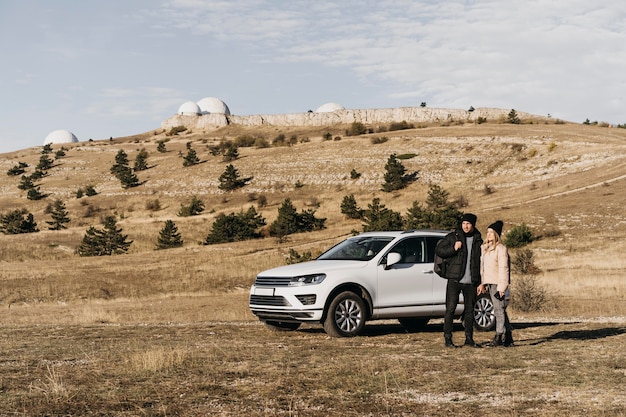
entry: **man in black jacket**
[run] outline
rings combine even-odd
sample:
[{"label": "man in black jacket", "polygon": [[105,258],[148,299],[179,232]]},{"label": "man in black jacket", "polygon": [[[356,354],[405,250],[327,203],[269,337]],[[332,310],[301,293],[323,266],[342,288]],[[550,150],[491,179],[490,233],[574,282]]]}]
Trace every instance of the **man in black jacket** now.
[{"label": "man in black jacket", "polygon": [[446,311],[444,319],[444,338],[446,347],[456,347],[452,340],[452,336],[454,312],[459,301],[459,294],[463,292],[464,304],[463,318],[465,329],[465,345],[472,347],[481,347],[473,341],[474,320],[473,315],[473,307],[476,301],[477,287],[481,284],[480,268],[481,246],[483,242],[480,232],[475,228],[477,216],[470,213],[465,213],[461,220],[460,228],[446,235],[438,246],[436,252],[446,263],[446,276],[448,280],[446,294]]}]

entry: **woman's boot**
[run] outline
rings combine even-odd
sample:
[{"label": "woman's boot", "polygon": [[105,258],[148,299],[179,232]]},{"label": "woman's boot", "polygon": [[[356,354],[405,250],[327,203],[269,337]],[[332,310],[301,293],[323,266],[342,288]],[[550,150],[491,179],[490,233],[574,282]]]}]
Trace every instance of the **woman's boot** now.
[{"label": "woman's boot", "polygon": [[504,340],[503,345],[506,347],[514,347],[514,341],[512,335],[512,331],[509,330],[508,332],[507,330],[504,336]]},{"label": "woman's boot", "polygon": [[499,334],[497,332],[494,338],[491,342],[489,342],[484,346],[491,347],[495,347],[502,346],[503,344],[503,334]]}]

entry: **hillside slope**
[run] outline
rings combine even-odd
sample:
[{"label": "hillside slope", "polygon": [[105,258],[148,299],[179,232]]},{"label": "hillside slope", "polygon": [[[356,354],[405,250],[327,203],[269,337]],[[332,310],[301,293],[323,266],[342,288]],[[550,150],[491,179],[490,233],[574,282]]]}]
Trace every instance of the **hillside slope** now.
[{"label": "hillside slope", "polygon": [[[318,252],[362,226],[359,221],[345,219],[339,210],[343,197],[353,193],[362,209],[376,197],[390,209],[405,213],[414,200],[423,203],[432,182],[446,188],[452,198],[463,197],[469,204],[462,209],[479,215],[479,230],[498,218],[505,221],[505,229],[525,221],[537,233],[556,237],[538,242],[535,247],[548,252],[567,247],[584,254],[625,249],[621,237],[626,228],[626,215],[623,208],[626,185],[626,130],[571,124],[503,124],[487,123],[431,127],[344,137],[345,125],[329,128],[225,127],[211,134],[189,131],[169,137],[164,129],[128,138],[65,145],[66,153],[37,184],[48,197],[39,201],[28,201],[25,192],[18,189],[19,177],[6,176],[6,171],[19,162],[29,163],[28,175],[39,162],[41,147],[0,155],[0,214],[22,207],[33,213],[41,232],[21,235],[0,235],[0,257],[4,273],[0,302],[6,303],[32,299],[115,298],[129,291],[139,297],[157,294],[247,288],[258,270],[282,263],[289,248]],[[217,214],[236,212],[257,204],[262,195],[268,203],[257,210],[271,223],[284,199],[289,197],[298,209],[315,208],[317,217],[327,218],[325,231],[293,235],[283,244],[272,238],[226,245],[200,246]],[[232,162],[243,177],[253,177],[250,185],[228,194],[218,189],[218,179],[227,164],[209,152],[209,146],[243,135],[262,136],[269,142],[279,134],[298,137],[293,146],[258,148],[239,148],[239,158]],[[81,258],[74,254],[88,226],[100,227],[103,215],[113,213],[133,244],[128,254],[105,259]],[[136,173],[143,185],[125,190],[109,171],[119,150],[124,149],[132,164],[139,150],[147,150],[150,169]],[[408,172],[418,171],[418,180],[402,191],[391,193],[381,192],[385,164],[390,154],[415,154],[413,158],[401,160]],[[153,251],[159,232],[167,218],[175,221],[186,243],[182,249]],[[49,231],[45,222],[51,219],[45,208],[56,199],[63,199],[72,220],[67,231]],[[177,213],[194,195],[203,200],[206,210],[198,216],[180,218]],[[188,142],[196,151],[202,163],[184,168],[182,164]],[[76,199],[77,189],[92,184],[99,195]],[[156,149],[159,140],[166,140],[167,153],[159,153]],[[372,137],[387,137],[386,143],[373,144]],[[355,180],[349,178],[353,168],[362,175]],[[162,277],[158,289],[147,284]],[[325,133],[331,133],[335,140],[323,140]],[[160,210],[147,207],[157,200]],[[547,265],[561,263],[545,258]],[[34,283],[46,281],[44,289]]]}]

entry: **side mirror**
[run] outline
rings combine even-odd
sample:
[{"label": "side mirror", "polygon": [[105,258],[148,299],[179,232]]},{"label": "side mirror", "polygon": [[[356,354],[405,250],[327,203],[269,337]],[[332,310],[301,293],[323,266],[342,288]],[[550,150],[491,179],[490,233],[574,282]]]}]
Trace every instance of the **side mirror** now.
[{"label": "side mirror", "polygon": [[387,256],[387,260],[386,262],[385,269],[389,269],[392,265],[396,264],[401,261],[402,257],[399,253],[394,252],[390,252]]}]

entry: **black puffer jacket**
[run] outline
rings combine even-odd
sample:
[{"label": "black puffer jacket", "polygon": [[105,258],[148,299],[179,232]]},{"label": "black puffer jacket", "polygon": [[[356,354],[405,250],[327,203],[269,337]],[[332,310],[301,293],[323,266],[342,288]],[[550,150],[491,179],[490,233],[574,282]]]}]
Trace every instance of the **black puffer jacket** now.
[{"label": "black puffer jacket", "polygon": [[[446,279],[460,280],[464,275],[467,262],[468,251],[465,242],[466,235],[460,228],[454,231],[445,236],[437,247],[436,253],[447,263],[446,274]],[[472,283],[477,286],[481,283],[480,268],[481,246],[483,242],[481,234],[477,229],[474,229],[473,236],[474,237],[472,247],[470,251],[471,255],[470,262],[471,277]],[[455,241],[460,241],[464,244],[458,252],[454,250]]]}]

